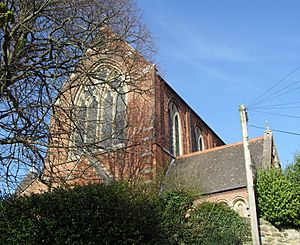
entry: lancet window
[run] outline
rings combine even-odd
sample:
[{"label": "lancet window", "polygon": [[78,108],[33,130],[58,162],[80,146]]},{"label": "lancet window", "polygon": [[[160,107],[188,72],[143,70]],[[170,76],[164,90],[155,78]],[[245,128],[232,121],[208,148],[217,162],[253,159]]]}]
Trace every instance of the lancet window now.
[{"label": "lancet window", "polygon": [[177,107],[174,102],[171,102],[169,105],[168,109],[169,127],[170,133],[169,131],[170,143],[170,151],[173,155],[177,156],[181,155],[181,128],[180,119]]},{"label": "lancet window", "polygon": [[194,131],[195,136],[194,149],[194,151],[201,151],[205,149],[204,146],[203,138],[201,129],[197,126],[195,128],[195,133]]}]

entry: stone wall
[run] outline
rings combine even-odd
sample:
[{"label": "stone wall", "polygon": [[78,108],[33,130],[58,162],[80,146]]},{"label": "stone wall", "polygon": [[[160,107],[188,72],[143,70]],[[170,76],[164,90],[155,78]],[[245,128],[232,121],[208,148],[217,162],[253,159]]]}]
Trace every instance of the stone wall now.
[{"label": "stone wall", "polygon": [[300,243],[300,230],[290,229],[286,229],[280,230],[275,227],[268,222],[263,219],[260,219],[260,232],[261,240],[263,245],[299,245]]}]

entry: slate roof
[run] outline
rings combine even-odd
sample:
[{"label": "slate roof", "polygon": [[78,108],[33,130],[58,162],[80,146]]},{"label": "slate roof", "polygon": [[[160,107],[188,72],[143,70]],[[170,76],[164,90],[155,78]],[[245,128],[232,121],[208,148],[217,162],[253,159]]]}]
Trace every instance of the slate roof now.
[{"label": "slate roof", "polygon": [[[241,143],[231,145],[227,145],[210,149],[205,151],[195,153],[177,158],[174,163],[169,169],[166,177],[165,188],[168,189],[174,184],[174,181],[181,185],[190,188],[195,188],[203,194],[210,194],[234,189],[246,187],[246,180],[244,159],[243,144]],[[262,166],[263,154],[264,137],[257,138],[250,141],[250,149],[252,160],[252,164],[258,166]]]}]

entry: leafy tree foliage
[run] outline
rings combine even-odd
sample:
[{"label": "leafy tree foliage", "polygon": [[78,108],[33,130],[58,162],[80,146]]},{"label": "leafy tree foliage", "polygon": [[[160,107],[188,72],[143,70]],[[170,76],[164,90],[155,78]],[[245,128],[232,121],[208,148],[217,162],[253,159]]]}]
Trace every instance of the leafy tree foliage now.
[{"label": "leafy tree foliage", "polygon": [[300,193],[300,154],[296,154],[294,160],[294,162],[292,164],[288,165],[286,169],[285,170],[285,174],[287,177],[297,189]]},{"label": "leafy tree foliage", "polygon": [[299,185],[295,184],[297,169],[295,165],[289,167],[288,175],[284,175],[280,169],[271,169],[258,172],[256,183],[256,189],[260,216],[271,222],[273,224],[277,226],[285,227],[292,226],[296,227],[300,227],[300,204]]}]

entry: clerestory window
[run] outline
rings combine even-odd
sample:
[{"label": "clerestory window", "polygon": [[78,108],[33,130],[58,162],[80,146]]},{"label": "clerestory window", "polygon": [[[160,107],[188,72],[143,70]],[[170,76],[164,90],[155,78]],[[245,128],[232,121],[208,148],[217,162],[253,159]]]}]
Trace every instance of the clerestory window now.
[{"label": "clerestory window", "polygon": [[170,147],[170,151],[173,155],[177,156],[181,155],[181,128],[180,119],[177,107],[172,101],[169,105],[168,110],[169,127]]},{"label": "clerestory window", "polygon": [[72,142],[75,149],[75,154],[80,155],[85,152],[92,152],[109,149],[123,145],[125,138],[126,116],[126,92],[123,78],[118,73],[103,69],[100,74],[101,80],[99,81],[93,81],[81,87],[79,92],[75,101],[75,108],[73,118],[74,125],[75,125]]}]

